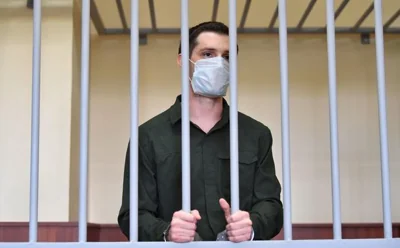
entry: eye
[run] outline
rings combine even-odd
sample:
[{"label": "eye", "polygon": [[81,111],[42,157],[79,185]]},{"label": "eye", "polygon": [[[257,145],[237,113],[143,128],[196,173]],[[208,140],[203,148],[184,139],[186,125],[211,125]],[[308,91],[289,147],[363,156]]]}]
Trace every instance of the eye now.
[{"label": "eye", "polygon": [[229,55],[224,55],[226,56],[223,56],[225,60],[227,60],[229,63]]},{"label": "eye", "polygon": [[214,55],[210,52],[203,52],[202,56],[203,54],[203,57],[208,58],[212,57]]}]

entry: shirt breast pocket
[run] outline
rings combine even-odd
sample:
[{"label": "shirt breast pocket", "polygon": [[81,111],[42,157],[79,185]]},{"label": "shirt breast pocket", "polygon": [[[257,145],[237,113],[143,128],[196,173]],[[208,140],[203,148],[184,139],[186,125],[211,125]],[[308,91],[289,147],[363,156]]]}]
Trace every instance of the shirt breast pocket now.
[{"label": "shirt breast pocket", "polygon": [[[246,151],[239,151],[238,156],[239,154],[239,189],[240,199],[246,201],[245,199],[251,199],[252,193],[253,195],[254,177],[255,172],[258,162],[258,158],[256,152]],[[231,167],[230,169],[231,158],[230,153],[223,152],[218,154],[219,166],[220,189],[223,196],[226,200],[230,201],[230,188],[231,184],[230,177]],[[240,205],[248,205],[243,202],[241,202]]]}]

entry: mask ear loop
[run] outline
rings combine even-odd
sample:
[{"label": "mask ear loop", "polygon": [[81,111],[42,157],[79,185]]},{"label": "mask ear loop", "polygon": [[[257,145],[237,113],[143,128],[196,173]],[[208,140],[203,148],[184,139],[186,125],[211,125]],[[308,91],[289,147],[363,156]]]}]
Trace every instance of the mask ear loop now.
[{"label": "mask ear loop", "polygon": [[[190,58],[189,60],[195,67],[196,63],[194,62],[193,62]],[[192,80],[189,75],[189,80],[191,84]]]}]

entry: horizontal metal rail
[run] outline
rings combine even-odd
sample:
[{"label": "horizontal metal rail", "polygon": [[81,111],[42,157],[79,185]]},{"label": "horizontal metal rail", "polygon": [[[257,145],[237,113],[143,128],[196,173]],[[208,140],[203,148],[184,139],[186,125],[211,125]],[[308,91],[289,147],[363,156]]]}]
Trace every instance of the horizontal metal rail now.
[{"label": "horizontal metal rail", "polygon": [[162,248],[205,248],[203,247],[211,248],[224,247],[247,248],[251,247],[252,248],[400,248],[400,239],[353,239],[349,240],[343,239],[341,240],[303,240],[281,241],[257,241],[238,243],[233,243],[225,241],[203,242],[194,242],[182,244],[170,242],[139,242],[135,243],[125,242],[96,242],[74,243],[0,243],[0,248],[82,248]]},{"label": "horizontal metal rail", "polygon": [[[140,28],[139,33],[143,35],[158,34],[170,34],[179,35],[181,31],[180,28],[160,28],[156,29],[148,28]],[[238,34],[279,34],[279,28],[238,28],[237,31]],[[287,34],[326,34],[326,28],[322,27],[307,28],[303,28],[299,29],[295,27],[291,28],[287,28]],[[349,28],[337,27],[335,30],[336,33],[357,34],[364,33],[375,33],[375,27],[370,27],[360,28],[356,30]],[[126,30],[122,28],[108,28],[104,30],[104,35],[130,35],[130,30],[128,29]],[[400,34],[400,28],[389,28],[383,31],[388,34]]]}]

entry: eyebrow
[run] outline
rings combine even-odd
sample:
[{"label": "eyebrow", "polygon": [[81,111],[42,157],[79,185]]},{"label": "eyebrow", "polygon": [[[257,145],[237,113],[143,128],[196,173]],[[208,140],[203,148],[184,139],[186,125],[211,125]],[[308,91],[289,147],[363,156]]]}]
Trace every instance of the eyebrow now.
[{"label": "eyebrow", "polygon": [[[208,47],[204,47],[206,48],[203,48],[199,51],[217,51],[217,49]],[[224,53],[229,53],[229,50],[225,50]]]}]

